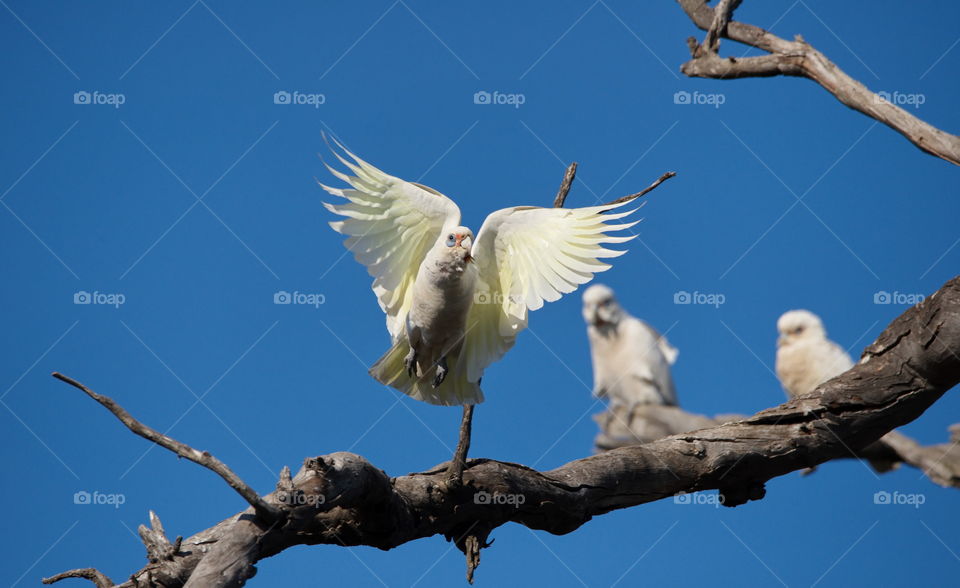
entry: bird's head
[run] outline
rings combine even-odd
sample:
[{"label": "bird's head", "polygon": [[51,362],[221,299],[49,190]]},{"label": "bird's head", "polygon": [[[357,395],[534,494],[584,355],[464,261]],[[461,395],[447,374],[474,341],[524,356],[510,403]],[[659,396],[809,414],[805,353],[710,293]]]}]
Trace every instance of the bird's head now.
[{"label": "bird's head", "polygon": [[595,284],[585,290],[583,296],[583,317],[588,325],[599,327],[610,325],[615,325],[619,322],[622,315],[622,310],[615,297],[613,290],[602,284]]},{"label": "bird's head", "polygon": [[777,321],[777,327],[779,334],[776,346],[780,347],[802,339],[813,338],[825,338],[826,334],[822,322],[818,316],[807,310],[792,310],[783,314]]},{"label": "bird's head", "polygon": [[473,232],[469,228],[462,226],[458,226],[441,235],[440,239],[443,245],[447,248],[448,254],[465,261],[472,261]]}]

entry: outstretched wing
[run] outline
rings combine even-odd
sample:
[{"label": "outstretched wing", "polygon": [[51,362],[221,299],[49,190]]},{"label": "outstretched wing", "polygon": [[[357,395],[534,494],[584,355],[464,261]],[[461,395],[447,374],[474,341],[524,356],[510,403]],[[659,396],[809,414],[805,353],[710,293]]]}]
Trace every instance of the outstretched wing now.
[{"label": "outstretched wing", "polygon": [[600,259],[620,256],[626,252],[607,249],[602,244],[627,242],[635,236],[615,237],[605,233],[628,229],[639,221],[618,224],[613,222],[632,213],[636,209],[609,214],[604,213],[630,203],[570,209],[558,208],[518,207],[500,210],[488,216],[478,234],[472,253],[480,269],[474,302],[467,320],[465,341],[461,359],[465,366],[468,382],[478,382],[486,367],[499,359],[513,346],[517,334],[527,326],[528,311],[535,310],[590,281],[594,274],[611,268]]},{"label": "outstretched wing", "polygon": [[460,211],[453,201],[433,189],[389,175],[360,159],[337,142],[338,146],[353,160],[349,161],[332,148],[334,155],[356,175],[350,176],[325,164],[331,173],[351,185],[350,189],[338,189],[319,184],[329,193],[347,200],[344,204],[323,204],[328,210],[346,219],[329,223],[335,231],[349,236],[344,245],[374,278],[373,289],[386,316],[387,328],[395,342],[403,331],[405,318],[411,306],[412,286],[422,261],[441,233],[460,224]]}]

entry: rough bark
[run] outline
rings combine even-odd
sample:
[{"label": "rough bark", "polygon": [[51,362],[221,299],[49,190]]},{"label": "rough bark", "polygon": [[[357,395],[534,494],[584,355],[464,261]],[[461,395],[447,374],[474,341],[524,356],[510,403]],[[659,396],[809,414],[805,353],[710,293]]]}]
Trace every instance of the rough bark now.
[{"label": "rough bark", "polygon": [[[619,406],[593,416],[602,431],[594,439],[595,448],[599,452],[651,442],[668,436],[746,419],[744,415],[728,414],[711,417],[688,412],[677,406],[639,405],[632,408]],[[952,436],[951,442],[928,446],[923,446],[898,431],[891,431],[875,442],[860,449],[850,448],[846,457],[865,460],[879,473],[886,473],[904,464],[920,470],[936,484],[946,487],[960,488],[960,450],[955,450],[960,436],[960,423],[951,427]]]},{"label": "rough bark", "polygon": [[[523,465],[486,459],[469,459],[460,488],[445,485],[445,464],[423,472],[392,478],[359,455],[343,452],[307,459],[294,478],[285,467],[275,492],[261,498],[284,514],[273,522],[252,507],[182,541],[176,551],[148,547],[152,560],[121,586],[239,586],[255,574],[254,563],[298,544],[367,545],[387,550],[410,541],[439,534],[451,540],[476,561],[490,531],[509,521],[556,534],[570,533],[595,516],[673,496],[677,493],[719,489],[726,507],[764,498],[766,480],[848,455],[918,417],[960,379],[960,278],[954,278],[931,296],[893,321],[864,353],[864,360],[847,372],[819,386],[815,392],[743,419],[575,460],[551,471],[539,472]],[[105,577],[89,569],[66,572],[74,577],[96,577],[100,586]],[[165,534],[157,519],[153,534]]]},{"label": "rough bark", "polygon": [[[954,164],[960,165],[960,137],[945,132],[923,121],[877,94],[844,72],[824,55],[797,35],[794,41],[785,40],[759,27],[730,20],[732,11],[739,2],[721,2],[715,11],[702,0],[676,0],[694,24],[707,32],[706,40],[699,45],[693,38],[687,39],[693,58],[681,66],[681,71],[688,76],[718,79],[735,79],[749,77],[793,76],[809,78],[819,84],[845,105],[887,125],[904,136],[920,149]],[[717,51],[721,37],[767,51],[770,55],[742,58],[720,57]]]}]

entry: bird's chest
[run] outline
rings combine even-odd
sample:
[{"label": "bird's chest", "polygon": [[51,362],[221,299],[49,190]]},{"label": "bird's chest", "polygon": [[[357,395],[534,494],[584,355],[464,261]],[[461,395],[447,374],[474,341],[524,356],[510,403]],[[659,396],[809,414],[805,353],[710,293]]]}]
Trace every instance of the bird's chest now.
[{"label": "bird's chest", "polygon": [[820,374],[823,368],[823,355],[816,346],[805,343],[795,343],[781,347],[777,351],[777,373],[785,387],[795,395],[805,394],[817,385],[821,378]]},{"label": "bird's chest", "polygon": [[607,325],[601,328],[591,327],[592,331],[590,335],[591,347],[594,354],[603,361],[616,364],[622,360],[629,360],[629,350],[628,346],[622,344],[623,337],[622,328],[612,325]]},{"label": "bird's chest", "polygon": [[467,263],[457,266],[436,264],[421,271],[414,285],[414,303],[410,315],[411,322],[422,327],[443,329],[462,329],[473,301],[477,278],[477,270],[473,264]]}]

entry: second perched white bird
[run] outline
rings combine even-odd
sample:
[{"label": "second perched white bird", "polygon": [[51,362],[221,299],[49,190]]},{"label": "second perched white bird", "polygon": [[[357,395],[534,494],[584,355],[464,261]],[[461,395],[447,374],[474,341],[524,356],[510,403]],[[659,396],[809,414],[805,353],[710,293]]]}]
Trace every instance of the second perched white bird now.
[{"label": "second perched white bird", "polygon": [[788,397],[792,398],[810,393],[820,384],[850,369],[855,364],[844,349],[826,337],[826,333],[820,318],[807,310],[792,310],[783,314],[777,321],[779,336],[777,341],[776,368],[777,375]]},{"label": "second perched white bird", "polygon": [[609,397],[612,406],[625,405],[630,408],[638,404],[678,405],[670,369],[678,354],[677,349],[671,346],[665,337],[644,322],[625,312],[615,299],[613,290],[603,284],[594,284],[583,293],[583,313],[590,342],[594,376],[594,395],[598,397]]},{"label": "second perched white bird", "polygon": [[484,401],[479,383],[486,367],[499,359],[514,345],[517,334],[527,327],[528,313],[591,280],[594,274],[611,267],[599,260],[624,254],[604,248],[605,243],[623,243],[634,237],[610,237],[604,232],[624,230],[636,223],[615,223],[634,211],[611,212],[629,202],[571,209],[522,206],[503,209],[488,215],[476,237],[460,223],[460,211],[453,201],[433,189],[386,174],[344,149],[352,162],[336,153],[338,159],[356,175],[349,176],[328,166],[332,174],[350,184],[352,189],[323,188],[329,193],[344,198],[347,202],[325,207],[346,219],[330,223],[335,230],[349,236],[345,244],[374,279],[373,289],[384,312],[393,345],[369,371],[379,381],[424,402],[443,405],[471,405]]}]

